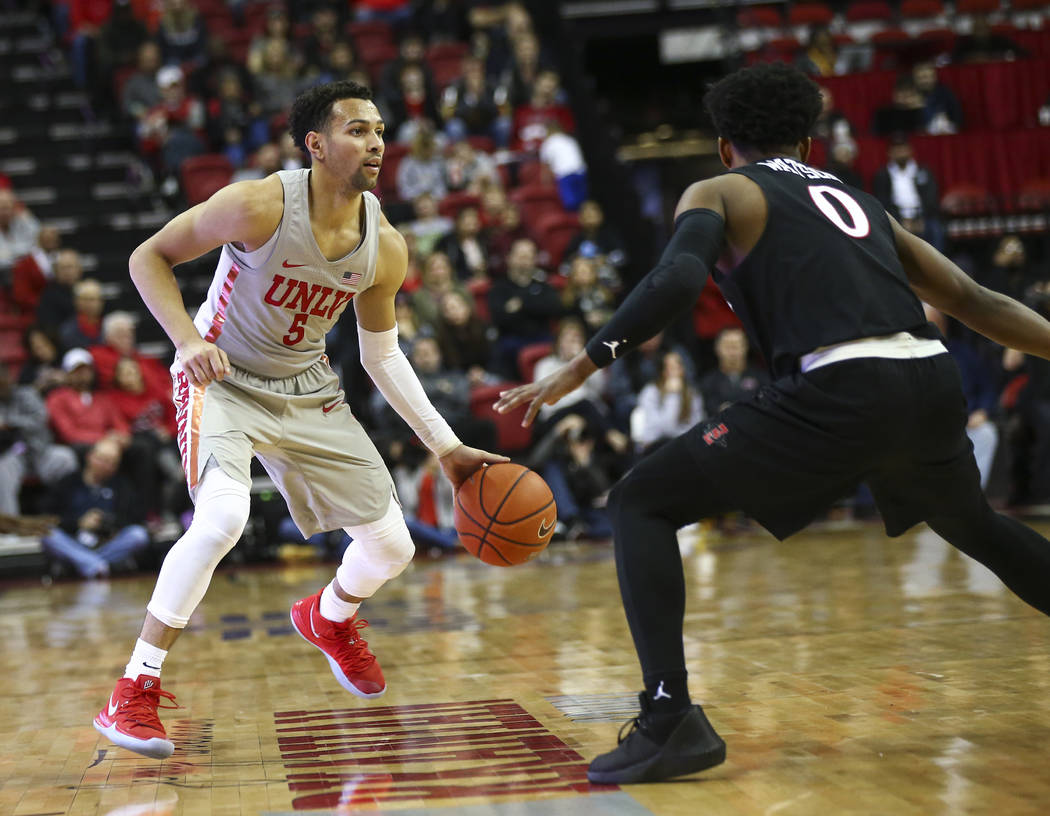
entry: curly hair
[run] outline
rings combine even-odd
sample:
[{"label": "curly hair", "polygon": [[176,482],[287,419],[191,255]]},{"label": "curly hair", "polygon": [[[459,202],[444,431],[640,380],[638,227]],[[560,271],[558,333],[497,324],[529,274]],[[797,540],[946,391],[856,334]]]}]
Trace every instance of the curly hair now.
[{"label": "curly hair", "polygon": [[736,71],[711,86],[703,99],[718,134],[739,148],[763,151],[777,149],[796,144],[809,136],[822,108],[822,102],[818,86],[797,68],[781,63],[756,65]]},{"label": "curly hair", "polygon": [[295,144],[305,153],[309,154],[305,144],[306,135],[312,131],[321,132],[328,126],[334,103],[347,98],[354,98],[372,101],[373,96],[370,89],[359,83],[348,80],[342,80],[319,85],[309,89],[298,96],[293,103],[289,118],[289,129]]}]

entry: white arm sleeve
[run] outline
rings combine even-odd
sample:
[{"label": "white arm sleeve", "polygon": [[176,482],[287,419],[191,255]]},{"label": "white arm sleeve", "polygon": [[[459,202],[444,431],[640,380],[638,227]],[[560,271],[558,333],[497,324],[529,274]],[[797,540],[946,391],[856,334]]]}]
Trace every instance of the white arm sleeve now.
[{"label": "white arm sleeve", "polygon": [[440,458],[462,444],[446,421],[432,405],[409,362],[397,343],[397,327],[381,332],[372,332],[358,325],[360,356],[362,365],[386,400],[407,423],[426,446]]}]

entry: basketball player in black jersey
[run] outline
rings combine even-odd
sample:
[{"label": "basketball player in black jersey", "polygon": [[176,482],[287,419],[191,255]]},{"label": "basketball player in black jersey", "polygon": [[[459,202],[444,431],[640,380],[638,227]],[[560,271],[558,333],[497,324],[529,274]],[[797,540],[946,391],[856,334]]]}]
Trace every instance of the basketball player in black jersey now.
[{"label": "basketball player in black jersey", "polygon": [[688,694],[682,636],[686,590],[675,530],[700,519],[742,509],[782,540],[800,530],[836,499],[868,483],[891,537],[922,521],[960,550],[989,567],[1024,601],[1050,615],[1050,542],[1011,518],[994,513],[985,500],[965,428],[968,415],[958,373],[935,328],[925,321],[920,298],[1005,346],[1050,359],[1050,323],[1016,301],[979,286],[949,260],[895,223],[872,197],[806,165],[811,145],[808,135],[822,107],[818,88],[800,72],[785,65],[760,65],[738,71],[712,86],[704,100],[719,134],[719,152],[730,173],[690,185],[677,206],[675,231],[659,263],[578,356],[544,380],[505,392],[495,406],[501,412],[527,401],[526,425],[540,408],[578,387],[593,371],[624,355],[692,306],[711,273],[771,367],[774,381],[749,400],[735,404],[641,460],[614,488],[609,499],[620,588],[644,678],[640,715],[615,749],[592,760],[587,776],[595,783],[655,782],[724,762],[726,746]]}]

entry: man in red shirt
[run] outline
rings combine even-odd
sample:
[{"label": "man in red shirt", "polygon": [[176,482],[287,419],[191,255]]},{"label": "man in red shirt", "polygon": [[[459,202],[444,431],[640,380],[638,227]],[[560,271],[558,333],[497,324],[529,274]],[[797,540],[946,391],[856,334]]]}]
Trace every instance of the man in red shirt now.
[{"label": "man in red shirt", "polygon": [[46,404],[57,440],[83,452],[103,438],[111,436],[118,441],[123,449],[129,441],[129,426],[108,396],[94,391],[95,370],[91,354],[83,348],[75,348],[65,353],[62,363],[63,370],[67,373],[68,385],[54,389],[47,397]]},{"label": "man in red shirt", "polygon": [[163,393],[170,397],[172,387],[171,378],[165,366],[155,359],[141,355],[136,346],[135,318],[128,312],[117,311],[106,314],[101,323],[101,344],[89,346],[89,350],[94,361],[96,376],[96,388],[101,389],[110,388],[113,384],[115,370],[120,360],[126,357],[134,360],[138,363],[147,390],[151,392]]}]

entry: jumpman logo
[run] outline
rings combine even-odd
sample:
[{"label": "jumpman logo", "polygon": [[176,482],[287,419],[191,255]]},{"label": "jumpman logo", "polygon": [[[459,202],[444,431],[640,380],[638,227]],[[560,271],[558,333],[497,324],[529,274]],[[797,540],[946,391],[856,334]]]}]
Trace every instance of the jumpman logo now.
[{"label": "jumpman logo", "polygon": [[672,695],[671,695],[664,690],[664,681],[660,681],[656,692],[653,696],[653,701],[658,700],[663,698],[668,699],[672,699]]},{"label": "jumpman logo", "polygon": [[610,350],[612,359],[616,360],[617,356],[617,349],[620,345],[624,345],[627,343],[626,339],[619,341],[602,341]]}]

